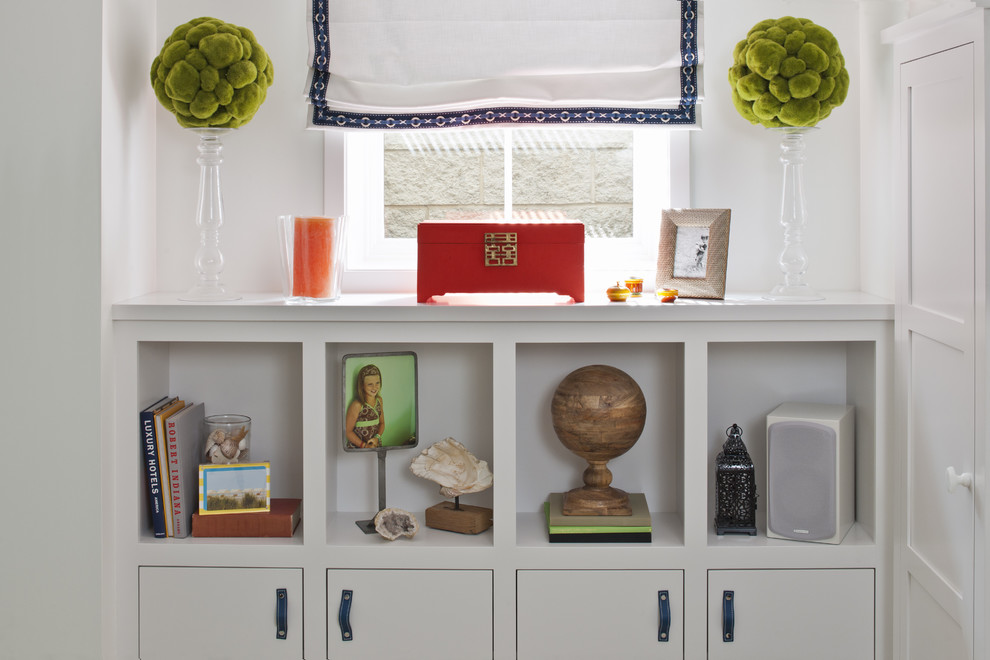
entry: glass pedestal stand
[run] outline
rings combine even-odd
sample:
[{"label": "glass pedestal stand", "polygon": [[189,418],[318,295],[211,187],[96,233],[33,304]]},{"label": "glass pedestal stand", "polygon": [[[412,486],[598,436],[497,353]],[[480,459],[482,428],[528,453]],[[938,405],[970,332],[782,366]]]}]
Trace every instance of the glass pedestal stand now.
[{"label": "glass pedestal stand", "polygon": [[779,258],[779,264],[784,276],[784,282],[776,286],[764,297],[771,300],[792,301],[806,301],[823,300],[822,296],[803,281],[807,270],[808,258],[803,245],[803,233],[807,220],[802,173],[802,167],[805,160],[805,135],[817,129],[813,127],[784,127],[770,130],[781,135],[780,160],[783,165],[783,189],[780,222],[784,229],[784,247]]},{"label": "glass pedestal stand", "polygon": [[228,290],[222,283],[220,277],[223,267],[223,258],[219,244],[219,231],[224,218],[220,170],[222,146],[222,137],[233,130],[228,128],[190,128],[199,137],[197,162],[200,166],[197,224],[200,230],[200,245],[196,253],[194,262],[199,275],[199,282],[187,292],[180,296],[180,300],[198,302],[213,302],[238,300],[241,296]]}]

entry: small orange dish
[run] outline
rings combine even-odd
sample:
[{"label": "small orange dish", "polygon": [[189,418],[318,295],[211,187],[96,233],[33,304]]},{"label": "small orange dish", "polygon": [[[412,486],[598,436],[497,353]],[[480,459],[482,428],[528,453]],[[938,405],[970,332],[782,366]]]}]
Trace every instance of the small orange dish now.
[{"label": "small orange dish", "polygon": [[642,295],[643,287],[643,278],[630,277],[624,281],[625,285],[630,291],[630,295],[633,297],[639,297]]},{"label": "small orange dish", "polygon": [[614,286],[608,288],[607,293],[608,299],[612,302],[625,302],[631,294],[630,290],[627,287],[623,286],[621,282],[617,282]]},{"label": "small orange dish", "polygon": [[657,297],[664,303],[671,303],[675,301],[678,295],[678,289],[664,289],[656,292]]}]

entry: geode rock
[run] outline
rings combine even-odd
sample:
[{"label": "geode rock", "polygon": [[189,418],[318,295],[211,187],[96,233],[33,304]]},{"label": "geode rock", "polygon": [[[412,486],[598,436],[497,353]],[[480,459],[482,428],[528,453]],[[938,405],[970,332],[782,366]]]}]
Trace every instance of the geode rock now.
[{"label": "geode rock", "polygon": [[419,527],[418,521],[412,513],[398,508],[387,508],[378,512],[374,518],[375,530],[384,538],[391,541],[403,536],[413,537],[418,531]]}]

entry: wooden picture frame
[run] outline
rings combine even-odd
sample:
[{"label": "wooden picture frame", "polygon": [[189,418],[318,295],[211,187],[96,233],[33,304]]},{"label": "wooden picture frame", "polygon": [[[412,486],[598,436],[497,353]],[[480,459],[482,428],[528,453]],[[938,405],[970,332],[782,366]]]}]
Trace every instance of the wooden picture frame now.
[{"label": "wooden picture frame", "polygon": [[724,297],[731,209],[664,209],[662,217],[656,281],[656,290],[677,289],[679,297],[720,299]]}]

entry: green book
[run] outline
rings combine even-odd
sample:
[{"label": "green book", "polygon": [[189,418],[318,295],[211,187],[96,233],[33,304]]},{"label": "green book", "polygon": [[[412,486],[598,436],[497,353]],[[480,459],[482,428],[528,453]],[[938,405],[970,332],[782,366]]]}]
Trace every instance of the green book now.
[{"label": "green book", "polygon": [[632,516],[614,516],[564,515],[562,511],[563,493],[551,493],[548,501],[543,505],[549,533],[553,535],[558,534],[597,534],[650,533],[652,529],[650,514],[644,493],[633,493],[629,494]]}]

